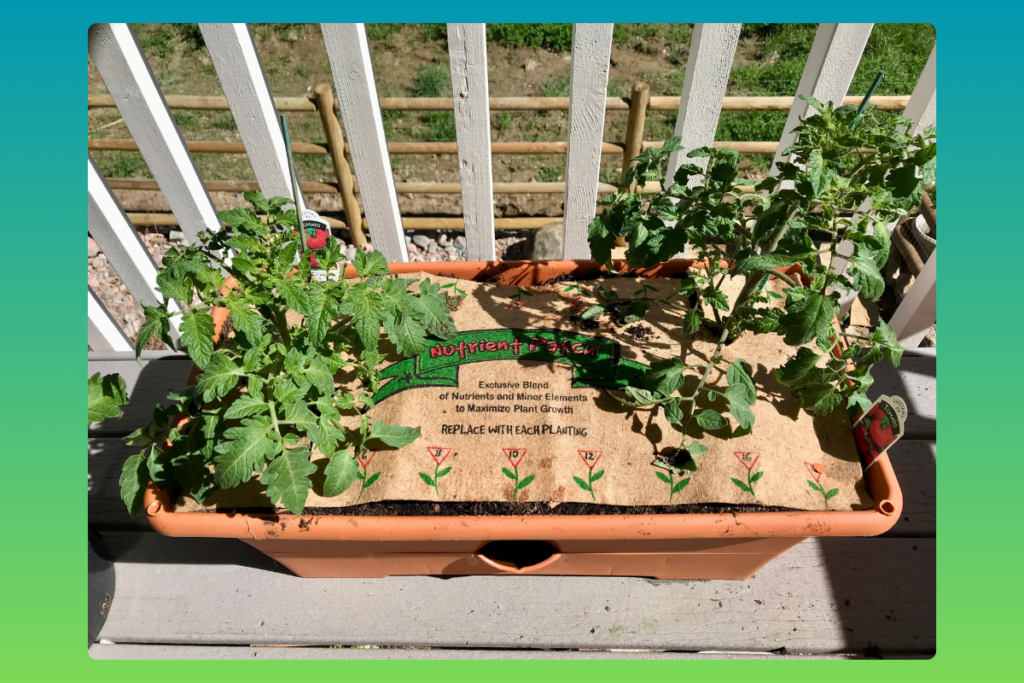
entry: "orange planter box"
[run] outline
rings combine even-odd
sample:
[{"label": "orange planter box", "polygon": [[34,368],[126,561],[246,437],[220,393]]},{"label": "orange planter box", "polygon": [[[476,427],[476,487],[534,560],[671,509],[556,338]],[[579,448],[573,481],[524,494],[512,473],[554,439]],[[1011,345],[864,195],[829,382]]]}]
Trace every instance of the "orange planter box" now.
[{"label": "orange planter box", "polygon": [[[153,529],[168,536],[237,538],[255,547],[302,577],[382,577],[390,575],[455,575],[502,574],[636,576],[664,579],[744,579],[805,538],[827,536],[869,536],[884,533],[898,521],[903,505],[902,494],[886,453],[865,474],[866,485],[877,506],[867,511],[829,511],[751,512],[712,514],[394,517],[172,512],[169,496],[151,483],[146,491],[145,508]],[[420,272],[530,286],[567,274],[587,274],[599,269],[594,261],[448,262],[390,264],[391,272],[402,274]],[[688,270],[694,262],[679,260],[640,272],[650,277],[670,276]],[[214,317],[218,332],[227,314],[224,310]],[[625,269],[625,262],[616,262],[616,268]]]}]

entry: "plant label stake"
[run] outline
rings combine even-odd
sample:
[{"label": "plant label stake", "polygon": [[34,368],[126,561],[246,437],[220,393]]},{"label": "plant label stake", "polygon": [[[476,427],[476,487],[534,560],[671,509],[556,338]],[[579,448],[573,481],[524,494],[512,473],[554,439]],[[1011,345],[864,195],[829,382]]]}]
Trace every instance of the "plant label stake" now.
[{"label": "plant label stake", "polygon": [[438,486],[438,482],[441,477],[445,476],[451,471],[451,467],[440,468],[441,463],[451,454],[452,448],[434,447],[427,447],[428,453],[435,462],[434,476],[432,478],[429,474],[422,472],[418,473],[421,479],[429,486],[433,487],[440,500],[440,495]]},{"label": "plant label stake", "polygon": [[596,501],[596,496],[593,489],[593,484],[604,476],[604,470],[593,472],[595,466],[600,459],[603,451],[583,450],[578,450],[579,455],[589,469],[587,482],[577,476],[572,477],[579,487],[591,494],[592,500]]},{"label": "plant label stake", "polygon": [[[318,213],[310,209],[302,209],[302,225],[306,235],[306,246],[311,250],[318,250],[326,248],[328,239],[333,239],[328,222],[320,217]],[[311,266],[315,268],[322,265],[325,269],[315,269],[310,272],[313,281],[324,282],[329,279],[337,281],[341,275],[342,269],[338,264],[319,264],[311,252],[310,257]]]},{"label": "plant label stake", "polygon": [[853,431],[863,469],[867,471],[875,462],[879,455],[886,451],[905,434],[905,421],[908,414],[906,403],[898,396],[891,397],[883,395],[853,424]]},{"label": "plant label stake", "polygon": [[502,448],[503,453],[513,467],[512,471],[504,467],[501,469],[503,474],[514,482],[513,485],[512,500],[515,501],[519,490],[526,488],[534,479],[535,475],[531,474],[520,481],[519,477],[518,466],[526,455],[527,449],[523,448]]}]

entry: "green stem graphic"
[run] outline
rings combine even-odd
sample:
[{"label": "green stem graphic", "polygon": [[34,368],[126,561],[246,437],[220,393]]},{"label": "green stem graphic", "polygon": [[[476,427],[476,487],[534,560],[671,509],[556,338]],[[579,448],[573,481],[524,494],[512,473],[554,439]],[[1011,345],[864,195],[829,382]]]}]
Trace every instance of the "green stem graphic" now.
[{"label": "green stem graphic", "polygon": [[[594,476],[593,475],[593,470],[591,469],[588,476],[589,491],[593,499],[596,503],[596,496],[593,489]],[[603,473],[603,469],[601,472]]]},{"label": "green stem graphic", "polygon": [[517,497],[519,482],[518,466],[514,464],[513,468],[515,477],[514,479],[513,500],[514,502]]},{"label": "green stem graphic", "polygon": [[436,494],[440,500],[440,496],[438,484],[438,472],[440,467],[440,463],[435,463],[435,470],[433,480],[433,484]]},{"label": "green stem graphic", "polygon": [[750,490],[751,495],[756,499],[756,494],[753,488],[753,483],[751,479],[752,473],[752,468],[748,470],[747,484]]}]

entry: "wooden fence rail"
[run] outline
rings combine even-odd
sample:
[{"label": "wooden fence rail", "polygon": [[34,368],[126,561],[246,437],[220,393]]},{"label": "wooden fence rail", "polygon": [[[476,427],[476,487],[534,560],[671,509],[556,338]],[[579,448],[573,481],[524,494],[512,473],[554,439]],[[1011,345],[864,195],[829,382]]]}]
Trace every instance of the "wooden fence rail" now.
[{"label": "wooden fence rail", "polygon": [[[490,97],[489,102],[489,111],[567,111],[569,107],[569,97]],[[789,111],[795,98],[790,96],[728,96],[723,99],[721,111]],[[385,97],[378,100],[381,111],[450,111],[454,109],[452,98]],[[166,95],[167,106],[172,109],[195,110],[229,110],[227,98],[218,96]],[[274,101],[277,112],[312,112],[317,110],[313,97],[275,97]],[[909,95],[873,96],[871,102],[877,107],[888,110],[904,110],[909,100]],[[674,96],[651,96],[648,107],[649,111],[677,111],[681,98]],[[115,108],[114,98],[108,94],[88,94],[88,108]],[[609,112],[628,112],[630,107],[628,98],[608,97],[605,108]],[[844,97],[844,104],[860,105],[863,96]],[[333,109],[339,110],[336,101]]]}]

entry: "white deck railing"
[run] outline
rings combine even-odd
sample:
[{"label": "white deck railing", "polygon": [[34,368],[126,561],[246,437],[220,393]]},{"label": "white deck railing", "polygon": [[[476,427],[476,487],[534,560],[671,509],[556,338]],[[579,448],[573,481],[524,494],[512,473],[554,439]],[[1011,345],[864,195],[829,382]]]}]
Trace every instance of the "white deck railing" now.
[{"label": "white deck railing", "polygon": [[[221,229],[206,186],[129,24],[94,24],[89,31],[89,53],[187,240],[194,241],[199,231]],[[322,31],[371,241],[392,262],[409,260],[364,24],[322,24]],[[468,259],[494,260],[495,239],[485,24],[448,24],[448,40]],[[595,212],[605,119],[612,24],[575,24],[573,34],[565,195],[564,258],[589,258],[586,229]],[[303,197],[293,198],[286,151],[276,108],[246,24],[199,24],[261,190],[269,196],[288,196],[304,207]],[[670,169],[677,166],[688,150],[713,143],[741,24],[697,24],[694,29],[675,127],[685,149],[670,159]],[[156,266],[90,156],[89,165],[89,230],[136,301],[154,304]],[[845,98],[873,24],[820,24],[796,94],[811,94],[821,101],[841,101]],[[935,252],[891,321],[903,343],[916,347],[935,318]],[[936,61],[934,48],[904,113],[921,127],[936,123]],[[96,350],[123,350],[128,340],[90,288],[89,309],[89,344]],[[775,158],[791,143],[798,118],[807,114],[807,104],[794,98]]]}]

